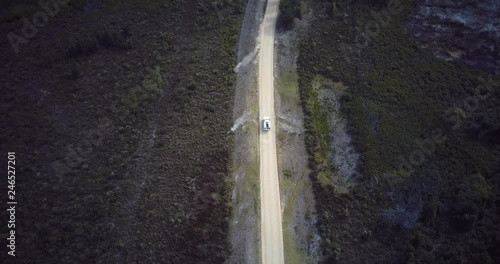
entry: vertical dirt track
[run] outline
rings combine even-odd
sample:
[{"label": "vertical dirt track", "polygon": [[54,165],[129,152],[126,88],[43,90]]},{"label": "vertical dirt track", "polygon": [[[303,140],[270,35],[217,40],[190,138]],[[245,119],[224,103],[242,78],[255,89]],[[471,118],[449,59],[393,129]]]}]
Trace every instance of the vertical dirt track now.
[{"label": "vertical dirt track", "polygon": [[280,264],[284,262],[282,227],[280,199],[276,144],[276,128],[274,102],[274,43],[275,29],[278,10],[279,0],[268,0],[265,15],[262,23],[259,37],[261,47],[259,55],[259,108],[260,120],[266,116],[271,118],[271,131],[266,131],[260,130],[260,166],[261,230],[262,264]]}]

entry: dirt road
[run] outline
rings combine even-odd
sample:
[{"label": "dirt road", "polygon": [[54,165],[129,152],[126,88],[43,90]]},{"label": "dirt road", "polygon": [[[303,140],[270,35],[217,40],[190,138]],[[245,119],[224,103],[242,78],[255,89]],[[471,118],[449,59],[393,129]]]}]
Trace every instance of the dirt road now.
[{"label": "dirt road", "polygon": [[278,12],[279,0],[268,0],[266,11],[261,27],[260,33],[259,74],[259,110],[260,120],[266,116],[271,118],[271,131],[266,131],[260,130],[260,169],[261,213],[261,230],[262,264],[279,264],[284,263],[282,227],[280,199],[276,145],[276,127],[274,105],[274,40],[276,20]]}]

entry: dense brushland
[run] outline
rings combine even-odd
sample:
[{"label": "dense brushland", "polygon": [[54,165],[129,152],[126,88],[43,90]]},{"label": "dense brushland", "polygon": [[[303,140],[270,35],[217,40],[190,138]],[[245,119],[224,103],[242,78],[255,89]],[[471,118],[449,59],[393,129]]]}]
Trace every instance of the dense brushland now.
[{"label": "dense brushland", "polygon": [[[323,238],[323,254],[326,263],[498,263],[500,259],[500,231],[498,227],[500,138],[500,100],[498,92],[500,79],[460,64],[454,65],[438,59],[429,51],[420,49],[405,27],[416,2],[373,1],[307,1],[313,15],[307,36],[302,40],[298,66],[302,105],[306,114],[307,146],[319,218],[320,233]],[[336,174],[337,168],[328,162],[325,144],[329,144],[329,128],[324,124],[329,109],[319,102],[318,90],[336,89],[344,86],[341,101],[357,149],[361,154],[358,172],[351,179],[355,184],[348,193],[339,193],[319,175]]]},{"label": "dense brushland", "polygon": [[[18,161],[17,198],[19,202],[16,255],[21,263],[221,263],[228,254],[227,235],[230,207],[226,175],[232,140],[227,132],[231,126],[234,74],[239,26],[245,2],[232,0],[216,1],[73,1],[59,10],[35,36],[19,46],[19,52],[15,54],[6,37],[1,42],[0,65],[2,124],[1,150],[16,151]],[[23,37],[21,16],[30,18],[40,9],[34,1],[10,1],[2,4],[0,31],[4,37],[9,31]],[[0,221],[2,239],[7,232],[5,216]]]}]

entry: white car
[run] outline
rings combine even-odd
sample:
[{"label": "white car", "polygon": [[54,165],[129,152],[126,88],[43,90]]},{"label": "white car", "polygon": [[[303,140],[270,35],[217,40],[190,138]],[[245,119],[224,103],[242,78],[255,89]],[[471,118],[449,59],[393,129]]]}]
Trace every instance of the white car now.
[{"label": "white car", "polygon": [[263,117],[262,124],[263,130],[266,131],[270,130],[271,128],[270,122],[270,118],[268,117]]}]

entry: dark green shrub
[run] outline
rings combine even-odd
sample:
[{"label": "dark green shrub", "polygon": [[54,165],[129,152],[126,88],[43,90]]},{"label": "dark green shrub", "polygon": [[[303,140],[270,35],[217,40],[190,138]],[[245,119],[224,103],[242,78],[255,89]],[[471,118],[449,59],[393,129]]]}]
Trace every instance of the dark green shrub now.
[{"label": "dark green shrub", "polygon": [[97,33],[96,36],[97,41],[101,47],[103,47],[107,49],[110,48],[128,49],[132,48],[131,43],[127,40],[127,36],[130,32],[126,29],[122,30],[122,32],[120,33],[112,31],[109,31],[105,29]]},{"label": "dark green shrub", "polygon": [[71,67],[71,72],[70,77],[72,80],[76,80],[80,77],[80,73],[78,69],[74,63]]},{"label": "dark green shrub", "polygon": [[292,28],[294,18],[298,18],[301,19],[301,14],[299,6],[299,2],[296,0],[284,0],[280,1],[279,11],[279,15],[277,23],[277,27],[281,29],[288,30]]},{"label": "dark green shrub", "polygon": [[77,57],[86,56],[90,55],[94,53],[98,50],[98,47],[97,42],[95,38],[84,38],[75,41],[71,43],[68,49],[67,54],[69,58]]}]

